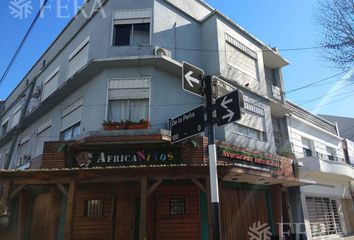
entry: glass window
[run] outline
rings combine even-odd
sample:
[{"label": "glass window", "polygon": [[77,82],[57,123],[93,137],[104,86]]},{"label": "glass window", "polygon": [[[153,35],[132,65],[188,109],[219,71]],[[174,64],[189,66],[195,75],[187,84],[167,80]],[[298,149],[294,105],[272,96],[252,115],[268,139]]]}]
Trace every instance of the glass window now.
[{"label": "glass window", "polygon": [[186,203],[185,198],[171,198],[170,201],[170,215],[185,215],[186,213]]},{"label": "glass window", "polygon": [[150,42],[150,23],[140,23],[138,24],[118,24],[114,26],[114,46],[125,46],[132,45],[149,44]]},{"label": "glass window", "polygon": [[256,129],[251,128],[238,124],[235,123],[235,127],[234,128],[236,133],[252,138],[257,139],[261,141],[266,141],[266,133],[258,130]]},{"label": "glass window", "polygon": [[109,102],[108,115],[108,120],[117,121],[123,121],[130,120],[134,122],[138,122],[142,119],[147,120],[148,118],[149,100],[147,99],[127,99],[125,100],[110,100]]},{"label": "glass window", "polygon": [[301,139],[302,143],[303,153],[305,157],[308,157],[313,156],[312,151],[312,144],[311,140],[307,139],[302,137]]},{"label": "glass window", "polygon": [[80,123],[78,123],[69,128],[61,132],[60,137],[60,139],[66,141],[70,140],[75,137],[79,135],[80,133]]},{"label": "glass window", "polygon": [[85,202],[85,207],[84,216],[87,217],[102,217],[103,215],[103,201],[101,200],[88,200],[86,201]]},{"label": "glass window", "polygon": [[327,154],[328,158],[328,160],[334,161],[337,160],[336,157],[336,150],[333,148],[327,146],[326,149]]}]

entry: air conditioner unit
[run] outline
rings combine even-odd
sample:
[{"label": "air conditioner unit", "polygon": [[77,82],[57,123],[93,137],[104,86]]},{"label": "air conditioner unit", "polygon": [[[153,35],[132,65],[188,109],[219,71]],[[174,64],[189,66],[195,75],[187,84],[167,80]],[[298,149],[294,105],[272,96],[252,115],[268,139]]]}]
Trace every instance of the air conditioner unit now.
[{"label": "air conditioner unit", "polygon": [[159,47],[155,47],[154,51],[154,55],[157,56],[164,56],[172,58],[171,57],[171,52],[169,50]]},{"label": "air conditioner unit", "polygon": [[37,98],[40,97],[41,92],[42,88],[42,86],[40,85],[36,86],[35,86],[32,96],[33,98]]}]

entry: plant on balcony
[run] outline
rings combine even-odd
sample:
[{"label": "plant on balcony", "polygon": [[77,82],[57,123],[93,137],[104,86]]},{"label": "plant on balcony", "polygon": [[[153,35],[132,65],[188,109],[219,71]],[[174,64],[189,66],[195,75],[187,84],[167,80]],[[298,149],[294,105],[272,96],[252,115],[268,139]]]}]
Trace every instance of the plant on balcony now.
[{"label": "plant on balcony", "polygon": [[104,121],[102,125],[103,125],[104,130],[119,130],[126,129],[126,123],[124,121],[116,122],[118,121],[114,121],[108,120],[110,121]]},{"label": "plant on balcony", "polygon": [[127,120],[126,123],[127,129],[148,129],[150,126],[150,124],[148,120],[142,119],[138,122],[134,122],[130,120]]}]

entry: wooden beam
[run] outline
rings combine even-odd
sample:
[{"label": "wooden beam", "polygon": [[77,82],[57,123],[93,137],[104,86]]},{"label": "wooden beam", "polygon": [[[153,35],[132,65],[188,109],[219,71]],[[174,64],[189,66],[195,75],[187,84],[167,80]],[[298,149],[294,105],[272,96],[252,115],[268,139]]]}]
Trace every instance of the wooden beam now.
[{"label": "wooden beam", "polygon": [[6,206],[7,204],[8,197],[10,189],[11,184],[10,180],[9,180],[5,182],[3,186],[4,187],[3,189],[3,193],[0,200],[0,205],[2,205]]},{"label": "wooden beam", "polygon": [[75,198],[77,185],[76,180],[72,180],[69,185],[69,191],[67,197],[67,207],[66,211],[65,228],[64,239],[67,240],[71,240],[72,236],[72,232],[73,218],[75,206]]},{"label": "wooden beam", "polygon": [[18,239],[26,239],[26,235],[27,225],[30,215],[31,202],[33,205],[33,201],[31,200],[31,196],[30,191],[24,190],[19,195],[18,214],[18,218],[17,235]]},{"label": "wooden beam", "polygon": [[65,197],[67,197],[68,192],[67,191],[66,189],[62,184],[58,183],[56,185]]},{"label": "wooden beam", "polygon": [[203,184],[201,183],[196,179],[192,178],[191,180],[197,185],[199,189],[205,193],[207,193],[207,190]]},{"label": "wooden beam", "polygon": [[139,234],[139,240],[146,240],[146,232],[147,214],[147,177],[145,176],[141,178],[141,185],[140,204],[140,215]]},{"label": "wooden beam", "polygon": [[149,188],[147,192],[147,196],[150,196],[156,189],[164,180],[162,177],[161,179],[159,179]]},{"label": "wooden beam", "polygon": [[23,184],[19,186],[10,194],[10,199],[14,198],[14,197],[27,185]]}]

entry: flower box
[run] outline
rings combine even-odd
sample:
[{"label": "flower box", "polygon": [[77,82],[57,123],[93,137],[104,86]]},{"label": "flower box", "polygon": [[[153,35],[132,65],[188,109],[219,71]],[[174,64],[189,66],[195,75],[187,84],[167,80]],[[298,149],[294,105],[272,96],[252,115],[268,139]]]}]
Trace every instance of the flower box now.
[{"label": "flower box", "polygon": [[127,129],[148,129],[150,125],[148,121],[142,123],[141,122],[137,123],[128,123],[127,125]]}]

